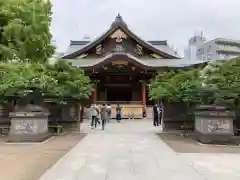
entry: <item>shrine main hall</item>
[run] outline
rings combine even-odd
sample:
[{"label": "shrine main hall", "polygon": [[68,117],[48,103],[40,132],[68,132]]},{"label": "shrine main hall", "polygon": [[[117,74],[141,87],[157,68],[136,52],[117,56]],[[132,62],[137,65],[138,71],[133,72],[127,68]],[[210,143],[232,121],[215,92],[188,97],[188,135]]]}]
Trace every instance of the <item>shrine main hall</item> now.
[{"label": "shrine main hall", "polygon": [[108,30],[97,38],[91,41],[71,41],[68,49],[61,59],[65,59],[71,62],[73,66],[76,66],[84,70],[86,75],[90,77],[94,85],[94,89],[90,103],[99,104],[111,104],[113,108],[116,104],[120,104],[123,108],[123,117],[127,117],[132,116],[131,113],[134,112],[133,116],[136,118],[141,118],[148,114],[148,107],[154,103],[148,98],[148,85],[152,79],[160,69],[165,67],[174,68],[183,68],[189,66],[193,66],[201,63],[202,62],[187,63],[171,48],[169,46],[166,40],[162,41],[157,40],[151,41],[145,41],[128,28],[122,17],[119,14],[112,23]]}]

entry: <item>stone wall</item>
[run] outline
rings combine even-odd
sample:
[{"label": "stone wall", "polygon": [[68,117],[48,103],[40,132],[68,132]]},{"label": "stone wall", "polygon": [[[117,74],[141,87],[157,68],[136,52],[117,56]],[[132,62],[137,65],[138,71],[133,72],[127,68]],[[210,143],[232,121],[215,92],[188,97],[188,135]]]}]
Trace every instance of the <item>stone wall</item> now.
[{"label": "stone wall", "polygon": [[166,103],[167,102],[163,103],[164,107],[163,127],[163,130],[179,130],[183,124],[187,117],[187,109],[185,104],[183,103],[178,102]]}]

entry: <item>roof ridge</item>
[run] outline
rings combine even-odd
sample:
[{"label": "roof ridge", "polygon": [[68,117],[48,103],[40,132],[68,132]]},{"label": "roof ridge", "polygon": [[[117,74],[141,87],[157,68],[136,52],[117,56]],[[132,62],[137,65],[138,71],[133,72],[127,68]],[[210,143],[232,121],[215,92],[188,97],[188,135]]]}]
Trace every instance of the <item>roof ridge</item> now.
[{"label": "roof ridge", "polygon": [[167,40],[149,40],[147,41],[153,45],[167,45]]},{"label": "roof ridge", "polygon": [[[76,55],[88,50],[91,48],[95,47],[93,46],[99,43],[105,38],[110,35],[119,28],[129,36],[134,39],[135,39],[137,43],[141,44],[141,46],[142,46],[148,49],[148,48],[152,51],[161,55],[167,58],[178,58],[176,59],[180,58],[174,54],[158,49],[155,45],[145,40],[138,35],[127,27],[126,23],[125,23],[120,15],[119,13],[112,25],[105,33],[94,40],[90,41],[89,42],[85,44],[80,44],[85,46],[82,47],[82,48],[76,51],[66,55],[62,58],[67,58],[76,56]],[[158,43],[160,43],[164,45],[168,45],[166,41],[158,41]],[[73,46],[74,44],[75,43],[79,43],[75,45],[80,45],[79,42],[75,41],[71,41]]]},{"label": "roof ridge", "polygon": [[118,26],[120,25],[118,24],[120,24],[126,27],[127,28],[128,28],[127,24],[125,22],[119,12],[115,19],[112,23],[111,27]]},{"label": "roof ridge", "polygon": [[92,41],[90,40],[70,40],[70,45],[84,45]]}]

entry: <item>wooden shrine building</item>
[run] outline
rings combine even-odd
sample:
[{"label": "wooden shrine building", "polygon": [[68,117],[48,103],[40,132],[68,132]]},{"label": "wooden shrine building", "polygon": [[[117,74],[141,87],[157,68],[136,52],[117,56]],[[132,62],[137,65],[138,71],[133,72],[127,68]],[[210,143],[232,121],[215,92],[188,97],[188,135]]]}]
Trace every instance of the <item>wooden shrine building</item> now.
[{"label": "wooden shrine building", "polygon": [[[73,65],[78,67],[84,69],[86,75],[88,75],[95,84],[92,96],[92,103],[100,104],[104,103],[113,105],[120,104],[126,108],[124,112],[126,117],[129,117],[131,112],[136,112],[133,116],[141,118],[145,114],[147,114],[147,106],[152,104],[148,97],[148,86],[150,79],[154,77],[157,71],[162,67],[179,67],[190,66],[199,62],[184,65],[184,60],[180,58],[176,52],[168,46],[167,41],[145,41],[138,36],[128,28],[127,24],[123,20],[119,14],[108,30],[99,37],[92,41],[71,41],[69,48],[62,58],[72,62]],[[131,111],[127,107],[131,107]]]}]

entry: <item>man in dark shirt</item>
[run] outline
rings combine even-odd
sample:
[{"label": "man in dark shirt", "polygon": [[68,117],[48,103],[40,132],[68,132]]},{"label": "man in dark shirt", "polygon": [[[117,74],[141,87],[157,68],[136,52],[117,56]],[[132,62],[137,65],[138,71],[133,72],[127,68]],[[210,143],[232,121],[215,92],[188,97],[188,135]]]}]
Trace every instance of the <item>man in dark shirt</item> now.
[{"label": "man in dark shirt", "polygon": [[159,126],[159,108],[157,104],[155,104],[153,108],[153,125],[155,126]]},{"label": "man in dark shirt", "polygon": [[105,128],[105,126],[108,116],[108,111],[106,106],[105,105],[104,103],[101,108],[101,114],[102,126],[102,130],[106,129]]}]

